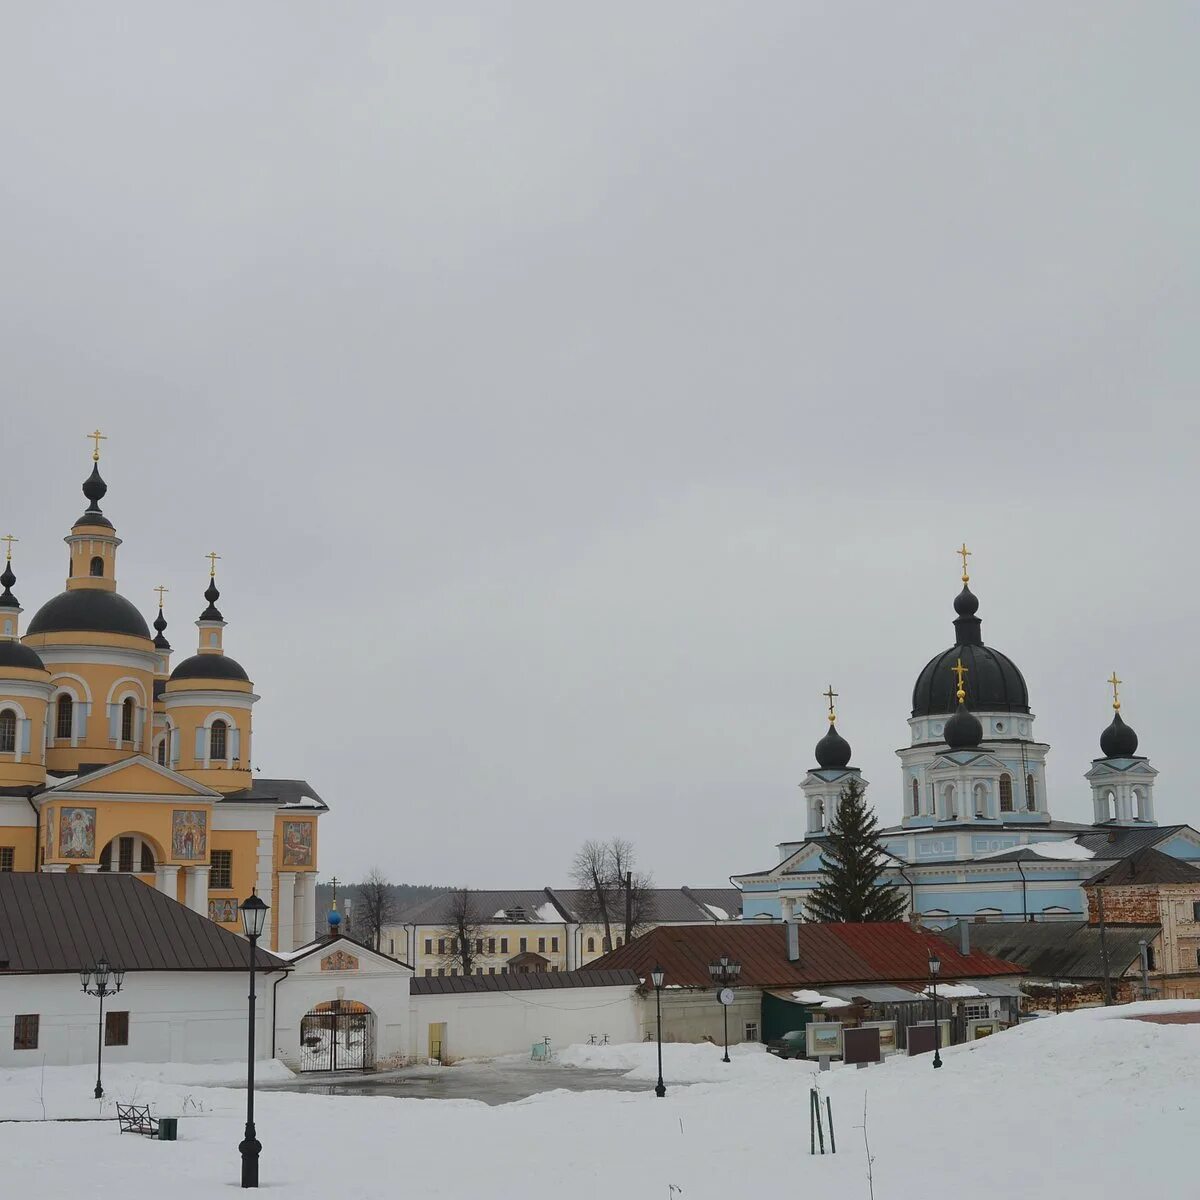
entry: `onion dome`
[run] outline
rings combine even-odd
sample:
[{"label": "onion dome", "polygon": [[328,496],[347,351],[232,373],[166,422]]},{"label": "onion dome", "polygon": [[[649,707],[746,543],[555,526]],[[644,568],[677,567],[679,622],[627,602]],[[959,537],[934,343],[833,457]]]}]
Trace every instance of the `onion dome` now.
[{"label": "onion dome", "polygon": [[28,634],[63,632],[95,632],[117,634],[150,640],[150,632],[142,614],[130,601],[115,592],[86,588],[63,592],[41,607],[30,622],[27,630]]},{"label": "onion dome", "polygon": [[215,584],[215,577],[210,577],[210,582],[204,593],[204,598],[208,601],[208,605],[200,617],[200,621],[223,621],[223,616],[215,605],[216,600],[220,598],[220,593]]},{"label": "onion dome", "polygon": [[818,765],[824,769],[844,769],[849,763],[851,756],[851,746],[837,731],[835,725],[831,724],[828,730],[816,745],[815,754]]},{"label": "onion dome", "polygon": [[1100,735],[1100,747],[1105,758],[1129,758],[1135,756],[1138,746],[1138,738],[1136,732],[1124,722],[1118,711],[1109,726]]},{"label": "onion dome", "polygon": [[0,576],[0,582],[3,586],[3,592],[0,592],[0,607],[19,608],[19,603],[11,591],[12,585],[17,581],[11,567],[11,560],[7,560],[4,569]]},{"label": "onion dome", "polygon": [[980,603],[964,581],[964,586],[953,602],[956,615],[954,623],[956,644],[932,658],[921,671],[914,686],[911,716],[916,717],[954,713],[956,706],[955,689],[951,673],[954,663],[961,659],[970,673],[973,707],[979,711],[992,712],[1029,713],[1028,691],[1024,678],[1015,664],[1004,654],[983,644],[981,634],[981,621],[976,615]]},{"label": "onion dome", "polygon": [[243,682],[249,682],[249,677],[241,665],[225,654],[197,654],[183,660],[175,667],[170,676],[171,681],[186,679],[227,680]]},{"label": "onion dome", "polygon": [[162,605],[160,603],[158,615],[153,622],[153,626],[156,632],[154,640],[154,645],[157,650],[170,652],[171,648],[169,641],[165,638],[165,630],[167,627],[167,622],[164,616]]},{"label": "onion dome", "polygon": [[42,671],[46,669],[41,657],[31,648],[14,639],[6,638],[0,638],[0,671],[11,668],[26,670]]},{"label": "onion dome", "polygon": [[945,723],[943,735],[944,739],[951,750],[964,750],[978,748],[983,736],[983,727],[978,718],[968,709],[964,700],[958,704],[956,711]]},{"label": "onion dome", "polygon": [[342,916],[336,909],[332,909],[327,915],[327,919],[331,932],[336,931],[342,921]]},{"label": "onion dome", "polygon": [[87,508],[81,517],[77,520],[76,525],[94,525],[112,528],[111,522],[104,516],[99,507],[99,502],[107,493],[107,486],[100,475],[98,468],[98,462],[94,462],[91,474],[82,486],[82,490],[89,503]]}]

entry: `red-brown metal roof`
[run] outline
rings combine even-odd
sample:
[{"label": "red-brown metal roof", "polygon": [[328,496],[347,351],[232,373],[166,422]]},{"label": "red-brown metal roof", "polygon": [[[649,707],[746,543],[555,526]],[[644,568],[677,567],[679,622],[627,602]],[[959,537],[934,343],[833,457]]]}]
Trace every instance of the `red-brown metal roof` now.
[{"label": "red-brown metal roof", "polygon": [[964,956],[939,935],[901,923],[845,924],[798,923],[799,961],[788,961],[786,929],[783,924],[658,927],[591,963],[591,969],[633,969],[645,978],[656,964],[664,968],[669,983],[681,986],[712,986],[707,964],[726,954],[742,963],[739,987],[774,987],[881,982],[925,982],[928,978],[929,950],[935,949],[941,960],[940,978],[956,979],[1025,973],[1023,967],[975,950]]}]

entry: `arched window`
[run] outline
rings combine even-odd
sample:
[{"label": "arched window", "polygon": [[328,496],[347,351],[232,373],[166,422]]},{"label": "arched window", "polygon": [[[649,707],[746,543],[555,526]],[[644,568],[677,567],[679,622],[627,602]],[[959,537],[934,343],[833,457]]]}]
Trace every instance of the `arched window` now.
[{"label": "arched window", "polygon": [[134,737],[135,711],[135,702],[132,697],[128,697],[122,702],[121,723],[121,741],[132,742]]},{"label": "arched window", "polygon": [[1012,777],[1006,773],[1001,775],[999,783],[1000,808],[1001,812],[1014,812],[1013,797]]},{"label": "arched window", "polygon": [[1118,816],[1116,797],[1114,792],[1110,790],[1106,793],[1105,802],[1105,806],[1108,820],[1114,820]]},{"label": "arched window", "polygon": [[14,753],[16,748],[16,741],[17,719],[15,712],[6,709],[0,713],[0,753]]},{"label": "arched window", "polygon": [[919,815],[920,809],[920,789],[918,780],[915,777],[912,781],[912,815]]},{"label": "arched window", "polygon": [[942,818],[946,820],[952,820],[957,817],[955,789],[953,785],[947,784],[943,791],[943,805]]},{"label": "arched window", "polygon": [[824,801],[820,798],[816,798],[813,803],[813,830],[821,830],[824,828]]},{"label": "arched window", "polygon": [[55,737],[68,740],[72,737],[73,729],[73,700],[70,695],[64,693],[58,697],[56,707]]},{"label": "arched window", "polygon": [[1145,809],[1143,796],[1141,791],[1135,788],[1132,792],[1131,799],[1131,815],[1134,819],[1141,820],[1146,819]]},{"label": "arched window", "polygon": [[167,762],[167,738],[162,738],[158,743],[156,749],[156,760],[159,765],[166,766]]},{"label": "arched window", "polygon": [[210,760],[225,761],[227,750],[227,725],[225,721],[218,719],[212,723],[210,730],[210,749],[209,756]]},{"label": "arched window", "polygon": [[103,577],[104,573],[104,563],[102,557],[96,556],[91,559],[90,564],[90,575],[93,577]]},{"label": "arched window", "polygon": [[[135,835],[126,835],[111,840],[102,850],[99,857],[99,871],[104,872],[137,873],[149,874],[155,871],[156,863],[153,849],[145,839]],[[114,867],[114,855],[117,861]]]},{"label": "arched window", "polygon": [[985,818],[989,815],[987,808],[987,794],[986,787],[982,783],[975,785],[974,792],[975,817],[979,818]]},{"label": "arched window", "polygon": [[1026,802],[1028,811],[1036,811],[1037,806],[1036,801],[1036,789],[1034,775],[1030,772],[1026,777]]},{"label": "arched window", "polygon": [[595,939],[592,935],[587,938],[587,953],[595,953]]}]

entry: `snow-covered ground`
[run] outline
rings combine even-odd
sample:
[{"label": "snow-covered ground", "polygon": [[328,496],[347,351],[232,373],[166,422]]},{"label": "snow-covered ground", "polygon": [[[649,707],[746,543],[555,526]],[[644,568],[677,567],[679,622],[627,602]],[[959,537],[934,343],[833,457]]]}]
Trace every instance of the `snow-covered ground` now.
[{"label": "snow-covered ground", "polygon": [[[646,1092],[550,1092],[497,1108],[475,1102],[342,1097],[266,1092],[257,1101],[263,1184],[298,1200],[347,1193],[369,1198],[407,1194],[450,1199],[519,1193],[533,1200],[622,1196],[666,1199],[670,1183],[682,1189],[682,1200],[724,1200],[757,1194],[868,1197],[863,1127],[865,1100],[877,1200],[932,1200],[961,1194],[976,1200],[1011,1200],[1012,1195],[1113,1197],[1192,1194],[1191,1144],[1200,1105],[1200,1025],[1166,1025],[1123,1019],[1139,1013],[1200,1011],[1200,1002],[1172,1002],[1063,1014],[945,1052],[945,1068],[933,1072],[929,1056],[819,1074],[808,1065],[741,1049],[726,1066],[712,1047],[666,1046],[667,1099],[654,1098],[653,1046],[575,1047],[561,1055],[582,1065],[623,1067],[647,1079]],[[115,1122],[0,1123],[0,1150],[10,1191],[56,1198],[78,1195],[82,1177],[90,1194],[133,1200],[211,1200],[214,1188],[236,1186],[244,1093],[207,1085],[183,1068],[146,1072],[121,1067],[106,1075],[114,1099],[134,1099],[182,1116],[177,1144],[118,1134]],[[815,1082],[833,1102],[838,1156],[808,1157],[808,1088]],[[39,1073],[35,1068],[0,1077],[6,1116],[40,1117]],[[87,1069],[46,1070],[47,1110],[69,1109],[68,1093],[83,1091],[82,1111],[94,1110]],[[679,1086],[681,1077],[721,1080]]]}]

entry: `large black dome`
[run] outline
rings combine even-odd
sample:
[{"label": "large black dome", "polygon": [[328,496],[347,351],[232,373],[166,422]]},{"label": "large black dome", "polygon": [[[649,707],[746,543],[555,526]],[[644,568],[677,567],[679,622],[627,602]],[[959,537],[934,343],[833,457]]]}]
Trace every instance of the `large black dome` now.
[{"label": "large black dome", "polygon": [[62,593],[44,604],[33,617],[27,629],[28,634],[64,632],[98,632],[124,635],[150,640],[150,631],[142,615],[130,601],[117,593],[93,588],[83,588]]},{"label": "large black dome", "polygon": [[980,631],[981,621],[975,614],[979,602],[965,585],[954,604],[958,616],[955,621],[956,644],[931,659],[921,671],[913,690],[912,717],[952,714],[957,710],[957,684],[952,668],[960,657],[966,669],[965,688],[971,709],[975,712],[1004,712],[1029,713],[1028,690],[1021,672],[1006,655],[983,644]]},{"label": "large black dome", "polygon": [[185,659],[176,666],[170,676],[170,680],[191,679],[213,679],[249,682],[248,675],[238,662],[223,654],[198,654]]},{"label": "large black dome", "polygon": [[31,670],[45,670],[45,666],[39,655],[33,650],[14,640],[4,638],[0,643],[0,670],[7,668],[17,668]]}]

